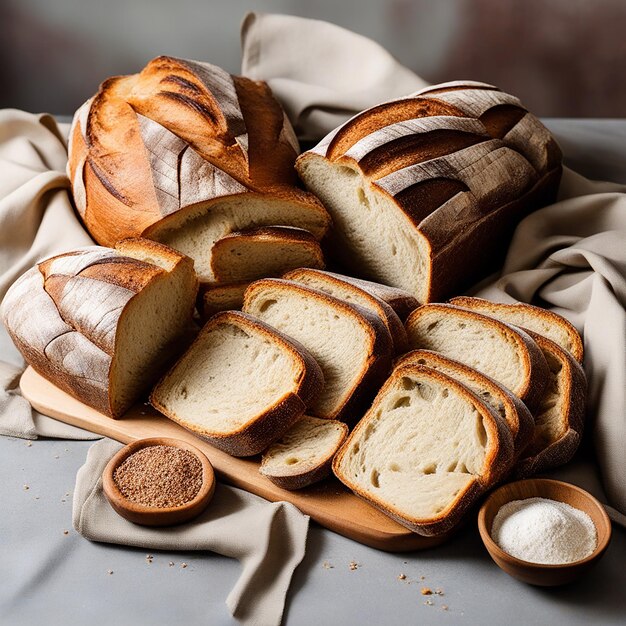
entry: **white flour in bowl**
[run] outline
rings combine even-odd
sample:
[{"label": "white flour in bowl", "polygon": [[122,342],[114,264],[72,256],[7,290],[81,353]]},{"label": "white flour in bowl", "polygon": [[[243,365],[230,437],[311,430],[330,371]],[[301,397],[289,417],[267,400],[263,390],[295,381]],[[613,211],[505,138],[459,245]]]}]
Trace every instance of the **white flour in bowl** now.
[{"label": "white flour in bowl", "polygon": [[597,545],[597,533],[595,525],[588,514],[565,503],[543,498],[535,497],[508,502],[499,509],[492,523],[491,535],[496,544],[504,551],[521,560],[541,564],[567,564],[583,559],[592,554]]}]

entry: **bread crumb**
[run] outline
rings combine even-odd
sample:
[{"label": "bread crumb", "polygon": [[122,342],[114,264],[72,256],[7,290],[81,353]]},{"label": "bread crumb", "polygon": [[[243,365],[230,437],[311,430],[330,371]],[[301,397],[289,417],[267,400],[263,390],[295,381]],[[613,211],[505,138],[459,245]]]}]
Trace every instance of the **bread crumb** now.
[{"label": "bread crumb", "polygon": [[350,570],[353,571],[357,570],[360,566],[361,565],[354,561],[351,561],[349,565]]},{"label": "bread crumb", "polygon": [[23,487],[24,490],[29,490],[30,487],[28,486],[30,485],[24,484]]},{"label": "bread crumb", "polygon": [[170,561],[168,565],[169,567],[173,567],[175,564],[174,562]]},{"label": "bread crumb", "polygon": [[68,535],[69,533],[69,531],[68,530],[64,530],[63,533],[64,535]]},{"label": "bread crumb", "polygon": [[442,596],[444,595],[444,590],[440,588],[437,588],[434,593],[437,595]]},{"label": "bread crumb", "polygon": [[425,576],[420,576],[420,580],[423,580],[421,581],[425,580]]},{"label": "bread crumb", "polygon": [[187,563],[183,562],[181,565],[181,568],[187,568]]},{"label": "bread crumb", "polygon": [[32,446],[32,442],[30,441],[29,440],[26,444],[27,447],[31,447]]},{"label": "bread crumb", "polygon": [[326,569],[333,569],[334,567],[330,562],[326,561],[324,561],[322,565],[323,568]]},{"label": "bread crumb", "polygon": [[150,564],[153,562],[153,556],[151,554],[147,554],[146,557],[146,562]]},{"label": "bread crumb", "polygon": [[108,570],[108,575],[112,575],[114,572],[113,570]]},{"label": "bread crumb", "polygon": [[432,593],[433,593],[431,589],[427,587],[423,587],[421,590],[421,594],[424,595],[432,595]]},{"label": "bread crumb", "polygon": [[432,606],[433,605],[433,601],[430,599],[429,599],[424,602],[424,605]]},{"label": "bread crumb", "polygon": [[446,611],[448,610],[448,606],[446,605],[442,605],[441,608],[442,610]]},{"label": "bread crumb", "polygon": [[401,580],[406,580],[406,574],[402,573],[398,575],[398,579]]}]

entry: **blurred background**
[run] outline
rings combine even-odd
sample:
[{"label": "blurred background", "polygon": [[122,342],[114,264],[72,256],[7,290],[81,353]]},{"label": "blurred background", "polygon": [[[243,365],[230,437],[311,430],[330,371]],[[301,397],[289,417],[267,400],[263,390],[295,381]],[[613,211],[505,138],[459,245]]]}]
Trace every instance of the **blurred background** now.
[{"label": "blurred background", "polygon": [[390,50],[399,60],[431,83],[463,78],[491,82],[515,94],[536,114],[551,117],[626,117],[626,0],[292,0],[272,0],[267,2],[192,0],[0,0],[0,107],[15,107],[30,111],[69,115],[97,89],[99,82],[111,75],[137,72],[150,58],[165,54],[209,61],[237,74],[240,65],[239,26],[246,11],[277,12],[328,20],[372,38]]}]

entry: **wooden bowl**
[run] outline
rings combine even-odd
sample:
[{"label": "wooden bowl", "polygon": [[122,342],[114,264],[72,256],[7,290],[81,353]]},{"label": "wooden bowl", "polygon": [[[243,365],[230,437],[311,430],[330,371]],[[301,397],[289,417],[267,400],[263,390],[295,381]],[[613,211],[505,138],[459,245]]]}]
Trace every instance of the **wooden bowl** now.
[{"label": "wooden bowl", "polygon": [[[127,445],[111,458],[103,472],[103,490],[110,504],[117,513],[126,519],[137,524],[149,526],[165,526],[183,523],[199,515],[206,507],[214,494],[215,486],[215,477],[213,468],[208,459],[198,448],[184,441],[178,439],[157,437],[137,440]],[[114,479],[114,472],[129,456],[141,449],[158,445],[173,447],[188,451],[195,455],[202,464],[202,484],[198,493],[192,500],[180,506],[166,508],[147,506],[130,500],[121,493]]]},{"label": "wooden bowl", "polygon": [[[529,479],[506,484],[494,491],[481,506],[478,517],[479,531],[484,544],[495,563],[508,574],[526,583],[541,586],[554,586],[569,583],[585,573],[601,558],[608,546],[611,536],[611,522],[602,504],[586,491],[569,483],[547,479]],[[521,560],[509,554],[500,548],[491,537],[492,522],[500,507],[511,501],[527,499],[533,497],[540,497],[563,502],[587,513],[595,524],[597,532],[597,545],[595,551],[584,559],[564,565],[552,565],[538,564]]]}]

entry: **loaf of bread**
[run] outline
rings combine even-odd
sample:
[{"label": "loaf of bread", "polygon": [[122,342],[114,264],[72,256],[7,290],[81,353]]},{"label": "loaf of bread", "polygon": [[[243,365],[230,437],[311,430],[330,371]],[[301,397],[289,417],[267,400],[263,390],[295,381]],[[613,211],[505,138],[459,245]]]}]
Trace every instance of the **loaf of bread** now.
[{"label": "loaf of bread", "polygon": [[355,273],[409,291],[422,303],[441,300],[496,268],[502,259],[515,226],[526,214],[554,200],[561,174],[561,154],[557,144],[537,118],[526,111],[518,99],[484,83],[456,82],[429,87],[408,97],[380,104],[355,116],[297,159],[296,167],[306,186],[320,198],[333,217],[334,250],[344,265]]},{"label": "loaf of bread", "polygon": [[432,350],[463,363],[494,379],[515,394],[532,410],[541,403],[548,376],[548,367],[542,352],[529,335],[520,329],[481,314],[448,304],[428,304],[418,308],[408,317],[406,325],[410,348]]},{"label": "loaf of bread", "polygon": [[320,394],[324,384],[323,375],[318,364],[304,347],[261,321],[241,312],[229,311],[217,314],[209,320],[188,350],[160,381],[150,395],[151,404],[163,414],[213,445],[235,456],[249,456],[260,453],[270,444],[285,434]]},{"label": "loaf of bread", "polygon": [[265,83],[229,74],[215,65],[163,56],[150,61],[139,74],[111,78],[103,82],[97,94],[76,111],[70,133],[68,171],[76,207],[85,226],[97,242],[108,246],[123,238],[141,236],[163,242],[193,258],[199,278],[204,282],[214,282],[210,252],[215,242],[232,232],[259,226],[284,225],[306,229],[319,240],[329,228],[329,216],[319,201],[311,194],[298,190],[293,164],[300,148],[283,110]]},{"label": "loaf of bread", "polygon": [[325,383],[324,390],[313,403],[309,410],[310,415],[330,419],[341,419],[352,423],[361,417],[364,408],[374,395],[390,370],[393,347],[390,333],[378,316],[355,304],[349,304],[325,293],[294,282],[280,279],[264,279],[252,283],[245,292],[243,311],[255,316],[300,342],[316,359],[323,371]]},{"label": "loaf of bread", "polygon": [[467,387],[443,373],[420,365],[406,364],[395,369],[376,397],[370,409],[354,429],[335,457],[333,467],[334,474],[353,491],[414,532],[425,535],[438,535],[453,528],[476,499],[497,480],[509,471],[514,460],[511,433],[503,419]]},{"label": "loaf of bread", "polygon": [[262,462],[258,471],[281,488],[292,490],[301,489],[322,480],[331,474],[331,465],[335,454],[348,435],[349,430],[346,424],[337,420],[329,420],[304,415],[281,439],[273,444],[263,453]]},{"label": "loaf of bread", "polygon": [[190,328],[198,285],[191,259],[156,242],[138,239],[120,242],[117,250],[93,246],[50,258],[37,264],[12,285],[2,303],[1,315],[7,330],[26,361],[40,374],[71,395],[108,416],[119,418],[151,387],[169,361],[181,351],[181,339]]},{"label": "loaf of bread", "polygon": [[406,333],[403,323],[393,309],[385,302],[373,294],[358,286],[353,282],[333,273],[303,267],[284,273],[284,279],[300,283],[321,291],[349,303],[354,303],[367,309],[379,317],[388,329],[394,345],[394,351],[398,354],[405,352],[408,346]]},{"label": "loaf of bread", "polygon": [[441,372],[461,382],[483,400],[494,411],[505,420],[511,432],[515,459],[523,453],[533,437],[535,429],[535,420],[526,405],[508,389],[491,378],[464,364],[429,350],[416,350],[407,353],[395,362],[396,367],[406,364],[415,364],[422,365]]},{"label": "loaf of bread", "polygon": [[217,312],[229,310],[241,310],[243,303],[243,296],[250,282],[246,281],[236,283],[232,283],[223,285],[215,285],[201,284],[198,300],[198,309],[202,317],[206,320]]}]

